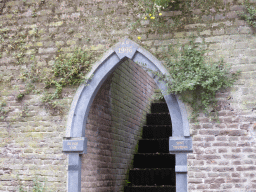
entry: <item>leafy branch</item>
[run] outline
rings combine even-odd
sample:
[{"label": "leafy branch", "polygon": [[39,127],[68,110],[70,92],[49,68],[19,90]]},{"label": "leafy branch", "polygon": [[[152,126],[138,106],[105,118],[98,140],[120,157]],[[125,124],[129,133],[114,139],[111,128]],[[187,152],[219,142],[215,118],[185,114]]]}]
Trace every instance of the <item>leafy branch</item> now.
[{"label": "leafy branch", "polygon": [[[41,99],[43,103],[53,109],[59,108],[58,104],[59,103],[53,100],[62,98],[62,91],[64,87],[75,85],[79,85],[85,81],[85,74],[91,69],[91,65],[95,60],[93,54],[83,50],[81,48],[77,48],[73,53],[67,54],[60,54],[57,56],[53,66],[39,66],[35,61],[30,70],[23,73],[22,79],[26,79],[27,83],[25,92],[19,94],[20,97],[30,93],[31,91],[35,91],[39,93],[43,91],[45,93]],[[39,83],[43,84],[43,89],[36,90],[36,85]],[[52,94],[51,89],[55,90]],[[31,59],[34,60],[34,58]]]},{"label": "leafy branch", "polygon": [[67,86],[72,85],[76,85],[80,84],[84,81],[84,77],[87,72],[91,69],[91,66],[92,54],[86,52],[81,49],[76,49],[73,54],[69,58],[68,55],[59,55],[54,63],[53,69],[51,71],[49,76],[43,80],[44,84],[45,84],[45,88],[48,88],[55,87],[55,91],[54,93],[44,97],[44,101],[46,101],[50,99],[57,99],[61,97],[62,89]]},{"label": "leafy branch", "polygon": [[248,0],[247,1],[246,0],[244,4],[245,6],[245,12],[242,12],[238,13],[239,16],[247,22],[250,26],[255,27],[256,27],[256,8],[251,2],[250,4]]},{"label": "leafy branch", "polygon": [[164,81],[168,87],[166,94],[174,93],[175,94],[180,95],[180,98],[191,106],[193,110],[192,118],[195,118],[201,110],[202,111],[207,112],[210,107],[215,107],[217,103],[216,97],[216,93],[222,89],[225,88],[231,87],[238,78],[240,72],[230,72],[230,66],[225,65],[223,61],[215,62],[216,63],[206,61],[205,56],[206,50],[197,46],[192,40],[189,46],[185,46],[181,54],[173,53],[168,53],[165,62],[171,76],[164,76],[160,74],[154,74],[160,77],[160,80]]}]

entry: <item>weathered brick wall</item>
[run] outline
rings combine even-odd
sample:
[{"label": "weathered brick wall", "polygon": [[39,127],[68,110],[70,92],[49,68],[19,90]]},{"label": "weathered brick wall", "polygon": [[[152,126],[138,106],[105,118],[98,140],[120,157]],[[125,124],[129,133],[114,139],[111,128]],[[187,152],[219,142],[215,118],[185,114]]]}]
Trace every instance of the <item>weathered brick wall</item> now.
[{"label": "weathered brick wall", "polygon": [[141,139],[142,127],[145,122],[146,114],[150,108],[150,102],[156,86],[154,80],[140,67],[136,64],[126,61],[124,61],[105,82],[102,86],[94,100],[90,111],[87,124],[86,135],[88,139],[88,153],[83,155],[82,166],[82,191],[87,192],[103,192],[108,191],[119,192],[123,190],[123,186],[126,184],[128,169],[132,168],[132,161],[139,138]]},{"label": "weathered brick wall", "polygon": [[233,4],[226,6],[224,10],[220,11],[213,10],[207,14],[204,13],[199,10],[195,10],[195,14],[201,19],[199,23],[186,25],[183,32],[175,34],[186,38],[181,39],[186,42],[188,34],[194,33],[197,42],[203,43],[207,46],[210,59],[215,60],[223,58],[225,62],[231,65],[233,70],[241,70],[241,75],[233,88],[226,90],[222,90],[217,96],[219,101],[218,104],[219,122],[204,114],[200,114],[199,122],[191,122],[190,127],[193,140],[193,154],[188,154],[188,173],[189,191],[193,191],[197,192],[202,191],[255,191],[256,184],[255,181],[256,158],[255,153],[256,140],[255,136],[256,122],[256,110],[255,112],[256,102],[255,96],[256,90],[256,73],[255,56],[256,52],[255,45],[256,39],[252,29],[243,21],[238,18],[236,11],[242,11],[244,6]]},{"label": "weathered brick wall", "polygon": [[[62,139],[65,132],[66,118],[76,87],[69,87],[64,90],[62,104],[67,110],[60,114],[44,106],[40,100],[42,93],[32,92],[24,97],[20,102],[16,97],[25,90],[27,84],[22,81],[22,72],[32,67],[31,57],[35,55],[35,61],[43,69],[52,65],[57,55],[63,53],[72,52],[77,45],[96,54],[104,52],[112,45],[117,42],[126,35],[131,39],[136,41],[156,56],[161,56],[163,50],[168,50],[169,44],[179,49],[181,45],[188,43],[191,35],[196,37],[196,42],[203,43],[207,48],[209,58],[214,60],[223,57],[224,61],[232,66],[233,71],[239,69],[243,72],[234,87],[229,90],[224,90],[218,94],[220,123],[213,121],[202,113],[198,123],[191,122],[191,132],[193,137],[194,153],[189,155],[189,191],[253,191],[255,187],[255,155],[256,103],[255,98],[256,90],[255,86],[256,68],[256,38],[253,29],[237,16],[236,11],[243,10],[242,1],[225,0],[221,8],[212,8],[208,10],[194,9],[189,18],[180,10],[162,12],[167,25],[172,24],[176,16],[180,16],[179,21],[190,20],[178,29],[174,28],[161,34],[155,32],[150,24],[151,20],[143,20],[144,16],[136,12],[140,9],[136,3],[132,4],[128,1],[114,0],[61,1],[49,0],[25,0],[9,1],[1,0],[0,5],[0,28],[1,42],[0,49],[1,53],[0,64],[0,147],[0,191],[17,191],[18,182],[17,175],[19,175],[21,182],[27,189],[32,186],[34,175],[39,175],[40,182],[46,177],[45,185],[54,191],[66,191],[67,161],[66,155],[62,153]],[[131,27],[142,18],[142,20],[136,28]],[[43,87],[39,83],[36,87]],[[139,35],[141,40],[136,40]]]},{"label": "weathered brick wall", "polygon": [[231,110],[223,109],[219,111],[219,117],[220,123],[214,123],[210,121],[208,117],[201,117],[198,124],[192,125],[193,145],[194,152],[188,156],[188,163],[189,169],[188,173],[189,177],[189,191],[214,191],[212,190],[221,191],[254,191],[255,187],[255,168],[256,170],[255,161],[256,158],[255,153],[255,135],[254,131],[255,127],[255,117],[239,114]]}]

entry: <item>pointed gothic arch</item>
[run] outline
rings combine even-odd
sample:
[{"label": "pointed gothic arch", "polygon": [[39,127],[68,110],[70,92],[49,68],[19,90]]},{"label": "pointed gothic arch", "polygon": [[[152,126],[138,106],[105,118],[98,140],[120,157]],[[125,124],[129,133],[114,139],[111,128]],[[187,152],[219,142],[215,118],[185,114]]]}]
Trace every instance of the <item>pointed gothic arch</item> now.
[{"label": "pointed gothic arch", "polygon": [[[87,81],[87,85],[81,85],[78,89],[75,95],[69,112],[65,139],[63,142],[63,151],[69,154],[68,181],[68,192],[78,192],[81,190],[81,158],[79,154],[86,153],[87,144],[85,132],[86,128],[86,123],[92,103],[100,87],[109,76],[119,65],[123,60],[128,59],[155,72],[159,72],[166,75],[169,74],[163,65],[154,56],[137,44],[129,39],[126,38],[113,47],[103,56],[101,60],[96,63],[88,74],[86,78],[91,80]],[[173,133],[169,140],[169,146],[170,153],[176,154],[176,164],[175,168],[176,174],[176,191],[183,192],[187,192],[187,153],[192,151],[192,142],[190,138],[189,125],[186,110],[184,105],[175,94],[171,94],[167,95],[163,95],[167,104],[172,121],[172,125]],[[164,93],[167,89],[166,85],[153,76],[151,72],[147,71],[154,80],[161,91]],[[178,141],[182,141],[184,143],[183,147],[176,146],[175,150],[172,146]],[[68,146],[75,144],[77,146],[72,149]]]}]

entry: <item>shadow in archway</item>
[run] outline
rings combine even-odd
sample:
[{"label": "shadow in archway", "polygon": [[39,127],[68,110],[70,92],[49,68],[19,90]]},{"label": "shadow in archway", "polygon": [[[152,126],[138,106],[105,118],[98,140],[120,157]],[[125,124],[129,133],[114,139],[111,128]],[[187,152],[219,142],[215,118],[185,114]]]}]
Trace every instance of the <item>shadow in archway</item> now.
[{"label": "shadow in archway", "polygon": [[142,127],[145,122],[146,113],[149,112],[150,105],[149,105],[156,88],[156,85],[153,79],[138,65],[129,60],[124,60],[105,81],[98,92],[91,107],[86,127],[86,133],[88,141],[88,149],[87,154],[82,156],[82,191],[98,191],[96,192],[105,191],[118,192],[122,191],[124,185],[127,179],[127,172],[132,166],[133,155],[136,151],[137,144],[142,134]]}]

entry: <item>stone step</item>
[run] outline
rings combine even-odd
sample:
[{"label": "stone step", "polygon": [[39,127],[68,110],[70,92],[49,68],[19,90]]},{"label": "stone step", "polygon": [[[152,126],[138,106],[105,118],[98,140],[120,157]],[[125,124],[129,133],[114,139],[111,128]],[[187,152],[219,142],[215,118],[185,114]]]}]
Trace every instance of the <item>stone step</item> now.
[{"label": "stone step", "polygon": [[175,174],[175,155],[169,153],[169,137],[172,136],[172,132],[171,119],[169,113],[168,108],[166,103],[157,103],[151,103],[151,110],[152,114],[147,114],[147,125],[144,125],[143,128],[142,139],[139,140],[138,147],[138,153],[134,155],[133,168],[129,172],[129,177],[130,185],[125,187],[124,192],[177,192],[175,187],[176,183]]},{"label": "stone step", "polygon": [[156,186],[163,185],[175,185],[175,169],[173,168],[164,168],[160,169],[158,168],[154,168],[152,169],[131,169],[129,173],[129,180],[131,183],[131,185],[147,185],[151,186],[158,185]]},{"label": "stone step", "polygon": [[166,103],[164,102],[155,102],[157,103],[152,103],[151,106],[151,113],[169,113],[168,107]]},{"label": "stone step", "polygon": [[175,156],[174,154],[156,153],[139,153],[134,155],[133,167],[136,168],[175,168]]},{"label": "stone step", "polygon": [[174,186],[127,186],[124,188],[124,192],[176,192],[176,187]]},{"label": "stone step", "polygon": [[151,114],[147,114],[147,125],[171,125],[171,119],[169,113],[155,113]]},{"label": "stone step", "polygon": [[142,137],[143,139],[162,138],[170,138],[168,137],[172,136],[172,126],[170,125],[144,125],[143,128],[143,132]]},{"label": "stone step", "polygon": [[138,154],[139,153],[169,153],[169,139],[167,138],[163,138],[165,139],[145,139],[139,140]]}]

